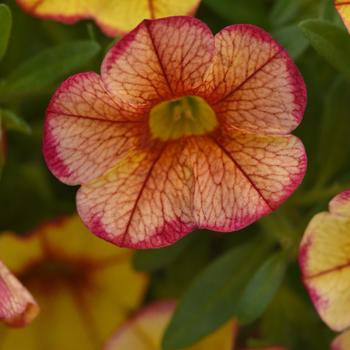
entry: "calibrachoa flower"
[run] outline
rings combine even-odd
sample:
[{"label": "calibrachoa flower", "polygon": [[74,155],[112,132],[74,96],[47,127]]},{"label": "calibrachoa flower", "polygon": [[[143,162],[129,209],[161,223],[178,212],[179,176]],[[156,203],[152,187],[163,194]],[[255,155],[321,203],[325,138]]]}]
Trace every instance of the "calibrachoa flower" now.
[{"label": "calibrachoa flower", "polygon": [[285,50],[264,31],[252,25],[236,25],[227,27],[214,37],[206,25],[191,17],[172,17],[164,19],[145,21],[116,44],[104,59],[100,75],[90,72],[75,75],[64,82],[54,95],[47,110],[44,138],[44,155],[50,170],[62,181],[71,185],[82,184],[77,196],[78,211],[85,224],[97,235],[118,245],[139,248],[149,248],[169,245],[196,228],[205,228],[224,232],[241,229],[275,209],[295,190],[303,178],[306,166],[306,158],[304,148],[300,140],[289,134],[299,123],[303,115],[306,97],[303,79]]},{"label": "calibrachoa flower", "polygon": [[59,0],[17,0],[18,4],[26,11],[31,14],[46,19],[50,19],[69,24],[73,24],[82,19],[93,19],[99,26],[106,35],[113,36],[127,32],[134,28],[139,22],[146,18],[152,19],[170,16],[183,15],[190,15],[194,14],[201,0],[102,0],[67,0],[63,1]]},{"label": "calibrachoa flower", "polygon": [[[335,197],[330,203],[329,212],[324,212],[315,216],[310,223],[307,228],[300,247],[300,263],[304,280],[314,304],[321,317],[328,326],[336,331],[342,331],[350,327],[350,315],[348,311],[350,303],[350,200],[350,190],[342,193]],[[350,349],[350,332],[346,332],[334,341],[333,350],[346,350]]]},{"label": "calibrachoa flower", "polygon": [[348,0],[334,0],[335,6],[345,25],[350,32],[350,1]]},{"label": "calibrachoa flower", "polygon": [[[163,335],[174,311],[176,305],[174,301],[160,301],[146,307],[142,310],[132,319],[127,322],[121,327],[117,331],[108,341],[103,350],[154,350],[161,349],[161,343]],[[218,330],[192,346],[185,349],[190,350],[212,350],[216,349],[225,350],[234,350],[235,339],[238,332],[237,322],[229,322]],[[264,349],[267,350],[283,350],[285,349],[274,347]]]},{"label": "calibrachoa flower", "polygon": [[89,235],[78,217],[61,219],[44,225],[28,236],[20,237],[10,233],[0,235],[0,257],[33,294],[41,309],[39,316],[27,327],[20,330],[12,330],[8,328],[0,328],[0,350],[22,349],[31,350],[74,350],[78,347],[85,350],[98,350],[115,327],[126,319],[129,313],[138,308],[143,297],[147,281],[146,277],[133,271],[130,263],[132,251],[118,248]]},{"label": "calibrachoa flower", "polygon": [[13,327],[19,327],[28,325],[37,315],[39,311],[39,307],[31,295],[0,260],[0,320]]}]

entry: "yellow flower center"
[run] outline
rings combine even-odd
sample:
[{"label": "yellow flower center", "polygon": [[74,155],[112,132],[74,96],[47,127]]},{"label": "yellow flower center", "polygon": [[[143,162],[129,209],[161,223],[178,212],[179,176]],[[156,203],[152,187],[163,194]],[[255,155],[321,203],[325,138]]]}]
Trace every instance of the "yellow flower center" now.
[{"label": "yellow flower center", "polygon": [[150,113],[149,124],[152,136],[163,141],[175,139],[186,136],[197,135],[202,135],[213,131],[218,124],[215,113],[213,110],[203,98],[196,96],[186,96],[180,98],[160,103],[152,108]]}]

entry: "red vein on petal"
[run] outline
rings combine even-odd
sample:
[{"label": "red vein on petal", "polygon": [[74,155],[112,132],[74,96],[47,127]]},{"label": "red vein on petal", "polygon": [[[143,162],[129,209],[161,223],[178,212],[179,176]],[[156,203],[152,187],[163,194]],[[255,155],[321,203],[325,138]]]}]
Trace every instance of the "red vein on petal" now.
[{"label": "red vein on petal", "polygon": [[274,210],[274,208],[272,207],[256,185],[250,178],[249,176],[244,170],[241,166],[231,155],[225,148],[225,147],[220,144],[215,138],[211,137],[210,138],[222,151],[234,164],[244,176],[252,186],[261,198],[271,210]]},{"label": "red vein on petal", "polygon": [[154,160],[150,168],[147,173],[144,181],[141,187],[130,214],[130,217],[126,226],[122,239],[122,244],[124,243],[131,223],[133,217],[139,201],[140,200],[147,183],[150,178],[152,174],[152,172],[155,166],[161,157],[166,148],[166,143],[160,150],[158,155],[157,156]]},{"label": "red vein on petal", "polygon": [[148,0],[148,5],[150,13],[150,18],[153,19],[155,18],[155,11],[154,7],[153,0]]},{"label": "red vein on petal", "polygon": [[316,278],[321,277],[330,273],[332,273],[343,270],[343,269],[350,268],[350,261],[346,263],[345,263],[342,265],[337,266],[324,271],[319,272],[319,273],[308,276],[305,276],[306,279],[312,279]]},{"label": "red vein on petal", "polygon": [[276,58],[280,53],[284,51],[284,50],[285,49],[281,48],[263,64],[259,67],[251,74],[240,84],[227,94],[216,102],[215,101],[215,105],[220,103],[226,99],[227,98],[231,96],[236,92],[239,90],[249,81],[259,72]]},{"label": "red vein on petal", "polygon": [[71,114],[63,112],[53,111],[48,111],[48,113],[57,115],[70,117],[77,118],[93,120],[100,122],[120,123],[124,124],[131,123],[141,123],[145,121],[141,120],[116,120],[102,119],[97,117],[91,116],[86,116]]},{"label": "red vein on petal", "polygon": [[174,96],[175,96],[173,89],[171,87],[170,82],[167,75],[163,64],[158,51],[155,44],[151,31],[148,24],[150,22],[146,21],[145,24],[146,27],[152,44],[152,46],[157,58],[161,69],[165,80],[169,89],[170,93]]}]

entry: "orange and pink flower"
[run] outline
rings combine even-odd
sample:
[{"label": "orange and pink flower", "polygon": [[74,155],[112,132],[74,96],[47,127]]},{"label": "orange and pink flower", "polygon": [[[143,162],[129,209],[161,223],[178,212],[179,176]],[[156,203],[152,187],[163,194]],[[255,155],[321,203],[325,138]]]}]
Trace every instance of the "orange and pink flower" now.
[{"label": "orange and pink flower", "polygon": [[[299,257],[303,278],[312,300],[318,312],[323,320],[329,327],[335,331],[343,331],[350,328],[350,316],[348,311],[350,307],[350,218],[350,189],[336,196],[330,203],[329,208],[329,212],[323,212],[316,215],[309,224],[306,230],[301,244]],[[350,331],[347,331],[342,334],[333,342],[332,350],[348,350],[350,347]]]},{"label": "orange and pink flower", "polygon": [[78,212],[89,229],[97,235],[120,246],[139,248],[152,248],[165,246],[173,243],[195,229],[202,228],[225,232],[241,229],[277,208],[298,186],[303,178],[307,162],[304,148],[300,140],[289,133],[298,126],[303,116],[306,102],[306,91],[302,77],[286,51],[263,30],[251,25],[235,25],[227,27],[214,36],[206,25],[193,17],[172,17],[163,19],[144,21],[115,45],[108,53],[103,62],[100,75],[92,72],[78,74],[66,80],[55,93],[47,110],[44,137],[44,155],[49,168],[57,178],[69,185],[82,185],[77,195]]},{"label": "orange and pink flower", "polygon": [[41,18],[53,20],[67,24],[73,24],[82,19],[93,19],[105,34],[112,37],[118,34],[122,34],[127,32],[134,28],[138,23],[144,19],[152,19],[177,15],[193,15],[199,5],[200,0],[100,0],[17,0],[17,3],[26,11],[30,14]]}]

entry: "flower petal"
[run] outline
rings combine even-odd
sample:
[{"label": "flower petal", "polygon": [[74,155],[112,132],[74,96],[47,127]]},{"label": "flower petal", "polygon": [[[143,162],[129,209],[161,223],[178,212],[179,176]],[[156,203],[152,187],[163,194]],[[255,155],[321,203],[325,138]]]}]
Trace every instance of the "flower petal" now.
[{"label": "flower petal", "polygon": [[0,319],[10,326],[19,327],[29,324],[37,315],[39,311],[39,308],[32,296],[30,294],[16,278],[6,267],[0,260]]},{"label": "flower petal", "polygon": [[198,154],[200,154],[197,167],[198,171],[194,204],[194,213],[198,226],[221,231],[229,231],[241,229],[266,214],[277,208],[297,187],[303,178],[306,167],[306,157],[302,143],[296,138],[292,136],[265,136],[233,132],[229,135],[217,135],[213,137],[211,143],[207,142],[197,143],[199,147]]},{"label": "flower petal", "polygon": [[190,205],[193,182],[192,170],[188,165],[188,159],[190,155],[186,153],[186,147],[180,142],[167,144],[150,152],[135,152],[122,161],[105,175],[89,183],[82,185],[77,195],[77,205],[80,216],[91,231],[101,237],[121,246],[140,248],[159,247],[168,245],[179,239],[192,230]]},{"label": "flower petal", "polygon": [[349,218],[350,218],[350,190],[341,193],[334,198],[332,200],[329,205],[330,211],[332,214],[343,215]]},{"label": "flower petal", "polygon": [[136,113],[126,111],[116,104],[106,91],[100,78],[96,73],[82,73],[67,79],[56,92],[51,101],[47,111],[44,136],[44,155],[49,168],[55,176],[65,183],[73,185],[88,181],[101,175],[110,168],[122,157],[128,152],[133,149],[142,141],[144,133],[144,125]]},{"label": "flower petal", "polygon": [[203,83],[204,76],[210,65],[214,52],[214,42],[212,33],[204,23],[192,17],[170,17],[165,19],[144,21],[135,29],[119,41],[108,53],[102,65],[102,78],[108,89],[118,100],[151,106],[161,101],[184,95],[193,95]]},{"label": "flower petal", "polygon": [[[147,306],[132,319],[126,323],[108,340],[103,350],[140,350],[161,349],[161,340],[166,328],[175,309],[175,302],[171,301],[161,301]],[[234,339],[237,329],[237,324],[233,322],[229,322],[224,326],[219,329],[219,330],[187,349],[190,350],[211,350],[215,349],[226,350],[231,350]]]},{"label": "flower petal", "polygon": [[335,339],[332,343],[331,348],[331,350],[346,350],[350,349],[350,330],[346,331],[337,337]]},{"label": "flower petal", "polygon": [[287,53],[268,33],[257,27],[250,25],[234,25],[226,28],[216,35],[215,40],[217,51],[212,68],[207,77],[208,84],[212,86],[213,91],[210,100],[220,120],[226,124],[242,130],[262,133],[287,134],[298,126],[304,113],[306,102],[306,90],[304,82],[297,68]]},{"label": "flower petal", "polygon": [[44,18],[52,19],[64,23],[71,24],[81,19],[90,18],[94,19],[106,35],[112,36],[130,31],[141,21],[145,18],[158,18],[179,15],[190,15],[194,13],[201,0],[179,0],[175,1],[161,0],[110,0],[101,2],[101,0],[67,0],[63,2],[60,0],[17,0],[18,4],[25,10],[33,15]]},{"label": "flower petal", "polygon": [[349,0],[334,0],[335,6],[345,25],[350,32],[350,4]]},{"label": "flower petal", "polygon": [[169,245],[197,227],[223,231],[232,231],[246,226],[277,207],[299,184],[304,175],[306,162],[304,149],[300,141],[292,136],[257,136],[235,132],[229,137],[218,136],[214,140],[204,137],[188,138],[184,141],[166,145],[150,153],[136,153],[118,164],[113,170],[102,177],[82,186],[78,193],[77,200],[79,214],[93,233],[120,246],[127,246],[137,248],[151,248]]},{"label": "flower petal", "polygon": [[[350,326],[350,318],[349,314],[343,311],[350,305],[350,268],[349,260],[350,254],[350,206],[345,204],[346,193],[336,197],[330,204],[331,213],[320,213],[313,218],[306,229],[300,248],[300,263],[304,280],[314,304],[322,319],[334,330],[341,331]],[[348,207],[347,216],[345,215],[345,211],[340,209]]]}]

